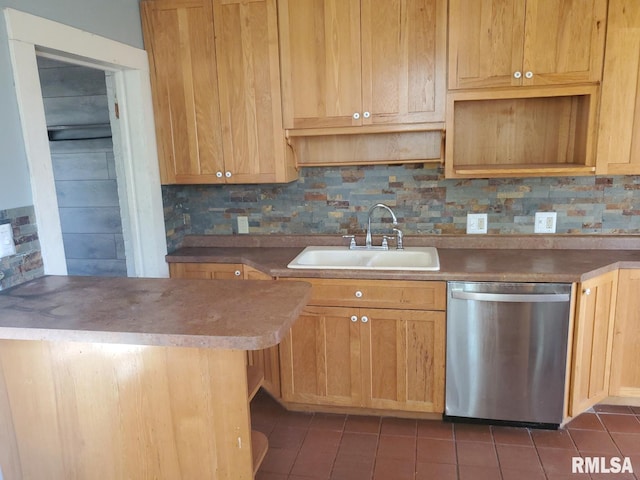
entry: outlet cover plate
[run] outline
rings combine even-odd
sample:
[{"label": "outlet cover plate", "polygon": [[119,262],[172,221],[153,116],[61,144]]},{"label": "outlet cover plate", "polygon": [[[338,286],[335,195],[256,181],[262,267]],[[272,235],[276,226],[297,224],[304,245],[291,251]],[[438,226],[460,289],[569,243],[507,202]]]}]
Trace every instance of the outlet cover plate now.
[{"label": "outlet cover plate", "polygon": [[249,228],[248,217],[246,216],[238,216],[237,218],[237,222],[238,234],[248,234],[249,232]]},{"label": "outlet cover plate", "polygon": [[556,229],[557,213],[555,212],[536,212],[535,214],[534,233],[555,233]]},{"label": "outlet cover plate", "polygon": [[481,214],[467,214],[467,223],[466,234],[487,234],[487,216],[486,212]]},{"label": "outlet cover plate", "polygon": [[12,225],[9,223],[0,225],[0,258],[11,256],[16,254],[16,249],[13,237],[13,232]]}]

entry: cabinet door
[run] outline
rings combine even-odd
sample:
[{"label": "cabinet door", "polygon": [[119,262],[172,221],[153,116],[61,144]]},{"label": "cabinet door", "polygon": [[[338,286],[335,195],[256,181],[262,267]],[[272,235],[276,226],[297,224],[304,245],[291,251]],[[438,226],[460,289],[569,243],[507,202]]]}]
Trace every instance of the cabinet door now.
[{"label": "cabinet door", "polygon": [[426,122],[443,122],[446,87],[446,0],[362,0],[362,94],[363,124],[400,124]]},{"label": "cabinet door", "polygon": [[[278,13],[280,30],[284,128],[343,127],[361,124],[361,97],[360,16],[360,0],[280,0]],[[359,113],[359,119],[354,118],[355,113]]]},{"label": "cabinet door", "polygon": [[287,169],[284,132],[282,126],[277,18],[276,0],[213,0],[216,43],[218,78],[226,183],[245,183],[291,181],[297,177],[292,167]]},{"label": "cabinet door", "polygon": [[444,411],[445,331],[445,312],[363,309],[360,316],[368,320],[362,324],[362,345],[363,397],[368,406],[373,408],[442,413]]},{"label": "cabinet door", "polygon": [[621,269],[619,273],[612,352],[611,371],[609,394],[616,396],[640,398],[640,295],[640,269]]},{"label": "cabinet door", "polygon": [[640,112],[640,95],[638,95],[638,83],[640,79],[640,3],[636,0],[610,0],[601,99],[597,160],[597,174],[623,175],[635,175],[640,174]]},{"label": "cabinet door", "polygon": [[515,78],[513,73],[522,71],[524,23],[525,17],[525,0],[449,0],[449,89],[466,88],[514,86],[521,84],[521,78]]},{"label": "cabinet door", "polygon": [[574,333],[570,416],[575,416],[608,396],[611,359],[611,354],[617,285],[617,270],[583,282],[580,286]]},{"label": "cabinet door", "polygon": [[170,263],[170,276],[174,278],[209,279],[235,279],[240,280],[244,278],[243,269],[243,264],[193,263]]},{"label": "cabinet door", "polygon": [[141,9],[145,47],[149,53],[151,81],[162,184],[184,183],[220,183],[225,180],[216,177],[216,172],[223,170],[223,158],[217,80],[212,8],[210,0],[155,0],[142,2]]},{"label": "cabinet door", "polygon": [[601,78],[606,26],[607,0],[527,0],[526,11],[523,63],[523,85],[569,84],[574,83],[599,82]]},{"label": "cabinet door", "polygon": [[361,406],[360,345],[360,327],[358,309],[331,307],[307,307],[280,345],[281,385],[283,400],[298,403],[350,406]]}]

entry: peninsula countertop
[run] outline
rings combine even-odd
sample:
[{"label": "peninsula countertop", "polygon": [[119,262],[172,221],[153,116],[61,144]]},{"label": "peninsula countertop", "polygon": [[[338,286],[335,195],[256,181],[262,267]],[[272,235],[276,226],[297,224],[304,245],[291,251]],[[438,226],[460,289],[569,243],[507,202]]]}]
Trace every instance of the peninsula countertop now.
[{"label": "peninsula countertop", "polygon": [[277,278],[349,278],[401,280],[445,280],[543,282],[581,282],[616,268],[640,268],[640,235],[506,235],[470,236],[442,235],[405,237],[405,246],[437,246],[440,260],[440,270],[427,272],[308,269],[288,269],[287,265],[306,245],[345,245],[345,240],[338,236],[254,235],[205,235],[185,237],[181,247],[166,257],[168,262],[242,263]]},{"label": "peninsula countertop", "polygon": [[208,280],[45,276],[0,292],[0,339],[65,341],[248,350],[257,350],[273,346],[282,340],[307,303],[312,288],[305,282]]}]

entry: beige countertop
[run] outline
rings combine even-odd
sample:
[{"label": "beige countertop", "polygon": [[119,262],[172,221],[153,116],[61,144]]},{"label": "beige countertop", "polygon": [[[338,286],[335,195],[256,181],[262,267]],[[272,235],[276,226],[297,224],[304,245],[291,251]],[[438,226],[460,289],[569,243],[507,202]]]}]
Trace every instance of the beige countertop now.
[{"label": "beige countertop", "polygon": [[274,277],[345,278],[423,280],[511,281],[528,282],[579,282],[616,268],[640,268],[640,236],[573,236],[569,235],[541,236],[484,236],[480,238],[464,236],[440,236],[406,237],[405,246],[437,246],[440,260],[440,270],[436,272],[288,269],[287,264],[307,245],[344,245],[344,240],[338,236],[235,236],[200,236],[186,237],[182,247],[167,256],[167,262],[243,263]]},{"label": "beige countertop", "polygon": [[301,282],[201,280],[45,276],[10,289],[0,292],[0,339],[67,341],[250,350],[264,349],[280,342],[307,303],[311,289],[309,284]]}]

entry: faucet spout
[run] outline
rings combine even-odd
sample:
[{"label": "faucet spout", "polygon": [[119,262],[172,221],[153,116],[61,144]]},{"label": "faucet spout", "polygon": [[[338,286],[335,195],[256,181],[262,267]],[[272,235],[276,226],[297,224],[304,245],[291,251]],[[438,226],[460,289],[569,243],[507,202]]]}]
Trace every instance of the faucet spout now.
[{"label": "faucet spout", "polygon": [[372,214],[375,209],[380,208],[384,209],[389,212],[392,217],[393,224],[394,226],[398,224],[396,215],[390,207],[382,203],[379,203],[374,205],[370,208],[368,213],[367,228],[365,244],[365,248],[371,248],[372,244],[371,227],[371,218]]}]

